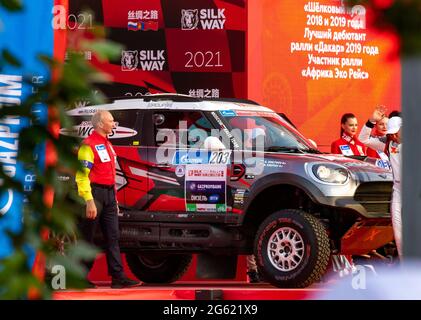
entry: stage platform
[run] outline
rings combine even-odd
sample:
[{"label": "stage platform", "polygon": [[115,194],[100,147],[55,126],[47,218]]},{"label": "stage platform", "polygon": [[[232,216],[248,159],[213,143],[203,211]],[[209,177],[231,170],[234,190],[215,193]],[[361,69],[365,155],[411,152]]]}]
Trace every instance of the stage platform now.
[{"label": "stage platform", "polygon": [[143,284],[138,287],[126,289],[112,289],[109,282],[95,282],[97,288],[81,290],[66,290],[54,292],[53,299],[58,300],[202,300],[200,299],[217,300],[308,300],[317,299],[318,296],[329,289],[329,284],[323,283],[319,283],[304,289],[282,289],[274,287],[267,283],[251,284],[246,282],[230,281],[210,281],[184,282],[180,281],[169,285],[147,285]]}]

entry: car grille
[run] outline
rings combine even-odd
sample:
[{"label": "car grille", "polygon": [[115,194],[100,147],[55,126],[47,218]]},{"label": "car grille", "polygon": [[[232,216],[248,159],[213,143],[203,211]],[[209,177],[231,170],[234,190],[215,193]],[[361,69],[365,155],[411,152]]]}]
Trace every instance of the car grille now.
[{"label": "car grille", "polygon": [[392,193],[393,183],[391,182],[370,182],[361,184],[357,189],[354,196],[354,200],[359,202],[369,213],[390,213],[390,205]]}]

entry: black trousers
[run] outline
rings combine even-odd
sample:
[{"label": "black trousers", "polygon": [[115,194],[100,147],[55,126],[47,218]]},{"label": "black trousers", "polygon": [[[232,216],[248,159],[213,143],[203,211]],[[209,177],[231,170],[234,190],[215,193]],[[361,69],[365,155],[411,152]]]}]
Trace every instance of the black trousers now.
[{"label": "black trousers", "polygon": [[[114,188],[107,188],[92,184],[92,193],[97,209],[97,215],[95,219],[91,219],[83,218],[80,224],[80,230],[85,240],[90,244],[94,244],[94,236],[99,223],[105,241],[106,257],[109,275],[115,278],[120,278],[124,276],[123,267],[120,254],[119,239],[119,231],[117,207],[116,196]],[[92,266],[92,262],[85,262],[88,267]]]}]

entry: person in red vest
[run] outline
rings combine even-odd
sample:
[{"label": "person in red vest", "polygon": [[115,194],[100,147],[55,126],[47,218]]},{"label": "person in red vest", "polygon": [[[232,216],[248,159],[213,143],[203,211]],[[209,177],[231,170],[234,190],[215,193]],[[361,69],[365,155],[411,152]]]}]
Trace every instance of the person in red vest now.
[{"label": "person in red vest", "polygon": [[346,156],[351,156],[355,155],[360,156],[366,156],[366,148],[364,144],[358,140],[356,135],[358,128],[358,123],[357,119],[354,114],[350,113],[345,113],[341,119],[341,123],[340,138],[331,144],[331,153],[336,154],[342,154]]},{"label": "person in red vest", "polygon": [[108,271],[112,278],[111,288],[120,288],[136,286],[139,282],[130,279],[124,274],[119,245],[118,206],[116,198],[115,175],[116,177],[116,154],[108,137],[112,132],[115,125],[113,117],[110,112],[101,109],[92,116],[93,133],[83,141],[78,152],[78,158],[81,162],[83,167],[83,171],[78,171],[76,175],[76,180],[79,195],[86,201],[86,217],[82,222],[80,226],[81,232],[87,242],[93,244],[95,231],[99,223],[102,230],[106,243],[106,258],[108,267]]}]

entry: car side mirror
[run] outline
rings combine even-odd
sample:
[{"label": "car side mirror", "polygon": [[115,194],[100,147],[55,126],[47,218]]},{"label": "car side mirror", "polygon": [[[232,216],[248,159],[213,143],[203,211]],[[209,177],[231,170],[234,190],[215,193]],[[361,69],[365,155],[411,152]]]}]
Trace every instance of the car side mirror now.
[{"label": "car side mirror", "polygon": [[210,136],[206,138],[203,144],[203,149],[207,149],[213,151],[225,150],[226,148],[224,144],[216,137],[212,136]]}]

